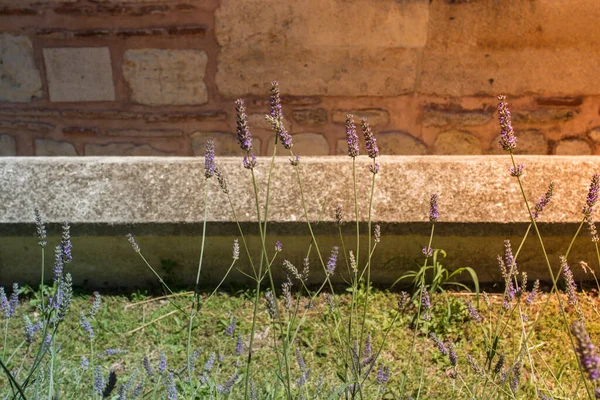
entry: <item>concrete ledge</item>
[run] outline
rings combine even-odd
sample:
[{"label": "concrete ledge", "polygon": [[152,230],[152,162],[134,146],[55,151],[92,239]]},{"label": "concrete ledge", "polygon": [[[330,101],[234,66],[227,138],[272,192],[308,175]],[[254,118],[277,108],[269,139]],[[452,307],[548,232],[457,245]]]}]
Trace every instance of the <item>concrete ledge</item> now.
[{"label": "concrete ledge", "polygon": [[[76,283],[90,287],[133,287],[157,283],[130,248],[123,236],[129,232],[135,233],[146,257],[160,270],[160,260],[176,260],[175,278],[184,284],[193,281],[199,253],[205,179],[202,158],[39,158],[0,158],[0,286],[16,281],[33,284],[39,276],[39,253],[36,244],[32,209],[38,205],[46,221],[57,223],[64,220],[71,221],[76,260],[72,266]],[[440,197],[440,220],[433,246],[449,252],[444,264],[450,268],[468,265],[475,267],[484,282],[497,281],[499,277],[494,256],[502,252],[502,242],[507,236],[516,241],[526,228],[527,216],[516,181],[507,171],[511,160],[506,156],[461,157],[444,156],[404,157],[380,157],[381,171],[377,178],[372,220],[382,223],[383,240],[374,258],[374,281],[384,285],[393,282],[403,271],[413,268],[427,239],[430,226],[427,219],[429,195],[437,192]],[[565,250],[581,219],[581,211],[592,175],[600,170],[600,160],[592,157],[520,156],[517,161],[525,164],[525,190],[532,204],[543,194],[552,179],[556,185],[555,197],[540,220],[553,261]],[[300,162],[310,219],[322,221],[315,229],[321,239],[321,249],[325,253],[340,241],[333,222],[333,207],[343,204],[346,220],[352,219],[351,160],[347,157],[305,157]],[[300,263],[310,239],[303,218],[296,176],[286,157],[277,157],[274,170],[269,218],[272,222],[269,241],[281,240],[285,246],[281,257]],[[230,208],[216,181],[211,178],[209,184],[208,231],[204,281],[207,285],[219,279],[229,263],[232,239],[237,237],[237,227],[231,220]],[[235,210],[253,247],[257,248],[256,212],[250,175],[238,158],[224,158],[217,161],[227,175]],[[520,257],[523,268],[529,272],[531,279],[549,279],[534,236],[528,239]],[[366,222],[370,179],[368,158],[357,160],[361,222]],[[584,258],[593,266],[594,251],[584,231],[575,246],[571,265]],[[256,173],[263,197],[269,159],[260,157]],[[231,276],[232,282],[247,283],[239,272]],[[355,234],[351,223],[343,226],[349,236]],[[280,280],[284,276],[278,262],[275,273]],[[49,233],[59,234],[59,228],[50,224]],[[244,268],[248,261],[242,258],[239,265]],[[51,266],[52,254],[48,254],[47,264]],[[50,245],[59,240],[50,236]],[[315,258],[313,270],[318,270]]]}]

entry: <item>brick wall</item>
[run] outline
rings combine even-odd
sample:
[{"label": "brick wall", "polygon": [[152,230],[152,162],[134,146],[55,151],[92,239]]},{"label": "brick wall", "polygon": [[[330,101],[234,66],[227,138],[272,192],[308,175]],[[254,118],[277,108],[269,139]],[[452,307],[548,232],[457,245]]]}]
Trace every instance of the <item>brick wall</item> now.
[{"label": "brick wall", "polygon": [[267,96],[270,80],[280,80],[288,126],[294,137],[296,151],[302,155],[345,154],[344,121],[346,112],[369,118],[377,133],[383,154],[493,154],[497,152],[496,94],[507,93],[520,142],[519,151],[528,154],[600,155],[600,8],[595,0],[293,0],[0,0],[0,155],[88,155],[203,155],[205,139],[212,137],[217,140],[217,152],[223,155],[239,154],[234,136],[235,122],[233,99],[245,97],[251,126],[262,155],[268,154],[273,144],[263,114],[268,110]]}]

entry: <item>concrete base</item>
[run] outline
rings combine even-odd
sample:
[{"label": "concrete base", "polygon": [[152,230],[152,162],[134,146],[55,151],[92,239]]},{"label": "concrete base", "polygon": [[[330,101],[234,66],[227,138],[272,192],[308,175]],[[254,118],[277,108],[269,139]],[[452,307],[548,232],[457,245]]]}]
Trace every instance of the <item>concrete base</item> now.
[{"label": "concrete base", "polygon": [[[163,272],[160,261],[177,263],[170,277],[177,284],[191,284],[195,279],[201,240],[204,190],[203,159],[125,158],[3,158],[0,162],[0,285],[6,286],[14,282],[37,284],[40,274],[40,253],[36,238],[32,210],[37,204],[48,225],[47,277],[52,275],[53,246],[59,242],[60,221],[69,220],[72,226],[74,261],[69,266],[76,284],[88,288],[142,288],[157,284],[157,280],[130,246],[125,237],[130,232],[135,235],[144,255],[158,271]],[[372,280],[382,286],[389,285],[403,273],[422,262],[421,248],[426,245],[431,225],[427,219],[429,195],[434,192],[440,195],[440,221],[436,226],[433,247],[445,249],[449,255],[442,263],[451,270],[463,266],[472,266],[482,282],[501,282],[495,256],[503,253],[503,240],[510,237],[515,249],[527,227],[525,212],[516,180],[508,175],[508,157],[427,157],[381,157],[382,169],[376,184],[373,219],[382,224],[382,240],[374,254]],[[581,211],[592,174],[600,170],[600,161],[587,157],[529,157],[517,159],[526,165],[525,185],[532,204],[544,193],[550,180],[556,182],[556,196],[540,219],[540,225],[555,272],[558,268],[558,256],[564,253],[581,220]],[[351,219],[352,202],[351,161],[346,157],[302,158],[301,164],[305,193],[311,218],[322,221],[314,227],[324,259],[328,257],[331,246],[341,244],[333,218],[333,207],[339,203],[344,207],[346,221]],[[300,266],[310,241],[306,224],[303,220],[296,177],[286,158],[277,158],[271,196],[268,249],[271,253],[275,240],[281,240],[284,249],[274,264],[275,279],[285,278],[281,263],[285,258]],[[202,281],[207,286],[219,281],[231,263],[231,241],[239,235],[225,196],[211,179],[209,186],[208,227]],[[233,203],[254,256],[258,260],[259,242],[250,174],[236,157],[217,161],[227,173]],[[550,280],[536,237],[531,233],[518,259],[521,269],[528,271],[530,279]],[[595,250],[584,229],[576,241],[570,260],[577,279],[592,279],[581,272],[577,262],[584,259],[597,270]],[[368,160],[360,159],[358,165],[361,232],[366,232],[369,183]],[[354,223],[346,222],[343,227],[347,249],[354,248]],[[311,282],[317,282],[324,276],[313,251]],[[270,159],[261,158],[256,173],[260,184],[266,180],[266,169]],[[235,270],[228,282],[245,286],[250,281]],[[237,267],[247,270],[248,262],[243,249]],[[365,235],[361,243],[363,256],[368,241]],[[345,271],[345,265],[341,261],[337,271]]]}]

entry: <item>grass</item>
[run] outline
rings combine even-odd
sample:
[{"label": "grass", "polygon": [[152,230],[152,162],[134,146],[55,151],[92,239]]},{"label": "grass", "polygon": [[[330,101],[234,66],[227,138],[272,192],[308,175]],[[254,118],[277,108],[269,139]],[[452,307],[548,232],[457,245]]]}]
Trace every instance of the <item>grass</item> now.
[{"label": "grass", "polygon": [[[110,369],[117,371],[118,381],[124,381],[137,370],[143,372],[143,358],[147,355],[156,369],[159,358],[159,348],[165,352],[171,368],[184,365],[186,360],[187,321],[174,314],[133,333],[127,333],[148,322],[172,312],[174,308],[167,300],[137,295],[128,296],[120,295],[103,296],[103,304],[92,324],[95,334],[94,345],[99,354],[108,349],[129,349],[128,353],[99,359],[105,376]],[[235,337],[239,331],[247,338],[252,322],[253,293],[248,290],[235,293],[221,292],[208,303],[195,321],[193,348],[203,348],[197,368],[201,367],[213,351],[225,357],[217,373],[223,381],[233,372],[232,365],[242,360],[234,355]],[[569,351],[557,351],[557,344],[567,342],[568,338],[561,326],[555,297],[551,297],[549,311],[542,315],[536,329],[534,355],[548,365],[546,373],[539,376],[540,381],[554,382],[551,374],[561,375],[560,385],[552,384],[551,389],[555,392],[563,391],[565,398],[571,398],[579,383],[576,363]],[[310,312],[311,323],[304,326],[298,339],[305,362],[312,371],[310,379],[315,385],[321,376],[324,382],[323,392],[328,393],[337,383],[336,375],[342,365],[336,359],[335,344],[331,338],[327,307],[324,299],[320,299]],[[454,341],[460,356],[466,354],[484,354],[480,323],[472,322],[464,302],[465,298],[474,300],[475,296],[468,293],[447,293],[447,298],[440,294],[432,296],[433,309],[432,328],[441,339]],[[77,387],[70,378],[81,372],[81,356],[90,356],[87,334],[75,320],[68,320],[63,327],[61,368],[65,371],[63,380],[58,382],[57,389],[61,399],[78,399],[82,390],[88,390],[91,371],[81,379],[81,387]],[[432,341],[420,332],[415,350],[426,358],[422,399],[449,398],[465,398],[465,390],[446,374],[450,370],[448,362],[438,351]],[[399,387],[412,333],[410,312],[405,312],[387,339],[388,347],[381,357],[393,369],[384,399],[399,398]],[[399,294],[380,290],[372,292],[365,329],[373,335],[373,347],[382,340],[381,333],[393,320]],[[270,340],[270,318],[264,306],[258,317],[255,361],[256,381],[267,381],[272,378],[272,344]],[[518,318],[511,318],[502,348],[508,358],[512,358],[519,352],[520,340]],[[23,324],[17,320],[10,326],[8,346],[12,348],[18,346],[24,334]],[[595,315],[598,299],[595,294],[580,294],[586,315]],[[90,309],[90,295],[80,294],[74,297],[72,304],[74,314]],[[524,370],[520,398],[530,398],[535,395],[528,371]],[[538,315],[547,296],[542,294],[526,312],[532,320]],[[499,314],[493,311],[486,313],[486,306],[482,304],[483,325],[493,323]],[[225,330],[235,315],[237,332],[231,337],[225,335]],[[466,379],[477,378],[468,368],[463,356],[458,367],[466,373]],[[21,302],[22,312],[35,312],[34,300]],[[501,307],[502,294],[490,295],[492,306],[496,310]],[[592,337],[600,333],[600,324],[589,323],[587,327]],[[416,395],[419,381],[408,381],[408,394]],[[234,388],[230,398],[242,398],[241,387]],[[341,304],[351,302],[351,294],[342,294],[339,299]],[[182,294],[181,300],[191,301],[191,294]],[[294,364],[296,376],[302,374]],[[0,384],[6,384],[6,380],[0,377]],[[451,305],[449,315],[446,302]]]}]

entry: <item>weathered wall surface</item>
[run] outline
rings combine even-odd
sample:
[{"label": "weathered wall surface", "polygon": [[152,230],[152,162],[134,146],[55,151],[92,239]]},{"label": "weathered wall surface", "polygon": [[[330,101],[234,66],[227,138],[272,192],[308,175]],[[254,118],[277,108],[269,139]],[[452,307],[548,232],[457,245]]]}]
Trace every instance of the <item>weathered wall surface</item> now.
[{"label": "weathered wall surface", "polygon": [[238,155],[233,134],[235,126],[233,99],[245,97],[257,148],[265,156],[274,145],[262,116],[266,111],[269,80],[279,80],[284,97],[284,110],[299,155],[336,155],[345,153],[343,121],[347,112],[369,117],[378,134],[383,153],[393,155],[454,154],[497,154],[496,94],[508,94],[522,154],[600,155],[600,47],[600,8],[595,0],[333,0],[325,2],[317,0],[0,0],[0,156],[113,155],[187,156],[202,155],[207,137],[216,137],[218,154]]}]

